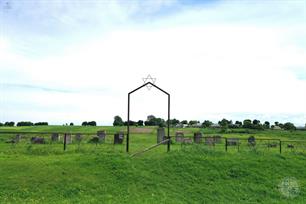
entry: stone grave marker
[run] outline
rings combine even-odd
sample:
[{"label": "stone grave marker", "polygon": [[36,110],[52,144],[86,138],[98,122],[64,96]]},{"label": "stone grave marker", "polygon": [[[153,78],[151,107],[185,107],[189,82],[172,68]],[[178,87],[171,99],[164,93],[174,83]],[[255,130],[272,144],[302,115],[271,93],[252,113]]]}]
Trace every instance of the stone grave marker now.
[{"label": "stone grave marker", "polygon": [[157,143],[160,143],[166,139],[165,133],[165,129],[163,128],[158,128],[157,131]]},{"label": "stone grave marker", "polygon": [[83,139],[81,134],[79,133],[78,132],[75,136],[76,141],[79,143],[83,140],[81,139]]},{"label": "stone grave marker", "polygon": [[51,137],[51,141],[54,142],[58,142],[60,138],[59,134],[57,133],[52,133]]},{"label": "stone grave marker", "polygon": [[14,140],[16,144],[17,143],[21,140],[21,135],[19,134],[17,134]]},{"label": "stone grave marker", "polygon": [[237,146],[239,142],[239,139],[237,138],[228,138],[227,141],[227,145],[230,146]]},{"label": "stone grave marker", "polygon": [[97,135],[99,139],[99,142],[105,142],[106,135],[106,131],[104,130],[100,130],[102,131],[97,131]]},{"label": "stone grave marker", "polygon": [[184,134],[183,131],[177,131],[175,135],[176,142],[182,142],[184,138]]},{"label": "stone grave marker", "polygon": [[120,133],[116,133],[114,136],[114,144],[122,144],[124,139],[124,133],[122,132],[118,132]]},{"label": "stone grave marker", "polygon": [[[66,144],[71,144],[72,142],[72,135],[70,134],[66,134]],[[65,141],[65,136],[64,139]]]},{"label": "stone grave marker", "polygon": [[192,144],[193,142],[192,138],[183,138],[182,143],[185,144]]},{"label": "stone grave marker", "polygon": [[215,144],[215,137],[205,137],[205,144],[209,145],[210,146],[216,145]]},{"label": "stone grave marker", "polygon": [[45,139],[40,137],[32,137],[31,139],[31,143],[34,144],[44,144],[45,143]]},{"label": "stone grave marker", "polygon": [[202,139],[202,133],[201,132],[198,132],[194,133],[194,142],[197,143],[201,143]]},{"label": "stone grave marker", "polygon": [[214,135],[216,136],[213,136],[215,141],[215,143],[220,144],[222,141],[222,136],[218,135]]},{"label": "stone grave marker", "polygon": [[255,146],[256,144],[256,140],[254,136],[250,136],[248,139],[248,145],[251,146]]}]

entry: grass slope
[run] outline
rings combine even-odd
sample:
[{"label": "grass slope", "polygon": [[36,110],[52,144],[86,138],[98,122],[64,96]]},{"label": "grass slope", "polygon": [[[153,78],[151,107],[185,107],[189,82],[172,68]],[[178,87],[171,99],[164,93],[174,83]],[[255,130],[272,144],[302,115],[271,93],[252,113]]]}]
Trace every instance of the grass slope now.
[{"label": "grass slope", "polygon": [[[293,203],[306,203],[306,154],[302,151],[298,152],[288,151],[280,155],[277,151],[252,151],[242,150],[238,152],[233,148],[226,153],[222,147],[213,149],[203,145],[191,145],[182,147],[178,144],[172,145],[169,153],[165,153],[166,147],[161,146],[140,156],[131,158],[125,151],[125,144],[113,146],[111,142],[97,146],[83,142],[80,146],[76,144],[68,145],[68,150],[64,152],[61,144],[30,145],[27,139],[16,145],[6,144],[3,139],[0,143],[0,203],[153,203]],[[131,150],[141,149],[157,142],[154,132],[150,134],[133,134]],[[299,184],[298,192],[292,191],[294,197],[287,197],[281,193],[279,186],[284,178],[295,178]],[[261,132],[252,132],[255,136],[272,138],[280,136],[285,139],[293,135],[300,139],[305,137],[305,132],[290,133],[275,131],[265,131]],[[64,131],[65,127],[47,127],[28,127],[34,132],[44,131],[43,128],[47,131]],[[80,127],[74,127],[73,131],[89,131],[105,129],[108,127],[89,127],[78,129]],[[248,137],[250,133],[232,133],[224,134],[224,136],[233,136]],[[119,130],[109,126],[108,132]],[[0,134],[0,137],[9,138],[9,134]],[[11,128],[20,131],[24,131],[24,128]]]}]

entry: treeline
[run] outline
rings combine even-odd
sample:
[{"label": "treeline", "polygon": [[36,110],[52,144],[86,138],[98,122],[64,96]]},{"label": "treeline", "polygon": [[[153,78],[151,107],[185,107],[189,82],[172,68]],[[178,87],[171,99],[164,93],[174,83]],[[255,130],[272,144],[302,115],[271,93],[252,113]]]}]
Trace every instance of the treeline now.
[{"label": "treeline", "polygon": [[[278,122],[273,122],[275,123],[271,125],[269,121],[264,121],[263,124],[260,120],[254,119],[255,120],[247,119],[243,121],[237,121],[233,122],[232,120],[223,119],[219,121],[215,125],[212,121],[206,120],[202,122],[195,120],[182,120],[182,121],[175,119],[170,119],[169,123],[171,127],[188,127],[211,128],[221,128],[222,130],[239,128],[252,129],[260,130],[271,129],[297,130],[297,129],[293,123],[287,122],[283,124]],[[141,120],[137,121],[130,121],[129,125],[134,126],[154,126],[165,127],[168,121],[161,118],[156,117],[152,115],[149,115],[146,121]],[[121,116],[115,116],[114,119],[113,126],[126,126],[128,122],[122,120]],[[306,129],[306,123],[305,126]]]},{"label": "treeline", "polygon": [[[48,122],[38,122],[34,123],[30,121],[19,121],[21,122],[17,122],[16,126],[20,127],[23,126],[47,126],[49,125]],[[94,121],[84,121],[83,123],[82,121],[82,126],[97,126],[97,123]],[[10,122],[1,123],[0,121],[0,126],[14,127],[15,126],[15,122],[12,121]],[[74,126],[74,123],[70,122],[72,123],[69,123],[69,126]],[[68,126],[68,123],[64,123],[66,124],[63,124],[63,126]]]},{"label": "treeline", "polygon": [[[28,121],[21,121],[17,123],[16,126],[46,126],[49,124],[46,122],[39,122],[35,123]],[[0,126],[6,126],[11,127],[15,126],[15,122],[11,121],[11,122],[0,123]]]},{"label": "treeline", "polygon": [[82,126],[97,126],[97,123],[94,121],[89,121],[91,122],[84,121],[83,123],[82,121]]}]

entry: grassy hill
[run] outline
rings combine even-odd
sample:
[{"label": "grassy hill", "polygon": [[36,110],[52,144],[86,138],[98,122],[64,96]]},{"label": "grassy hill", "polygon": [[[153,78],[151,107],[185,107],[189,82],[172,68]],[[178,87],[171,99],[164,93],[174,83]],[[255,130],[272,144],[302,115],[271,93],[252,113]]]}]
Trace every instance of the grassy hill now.
[{"label": "grassy hill", "polygon": [[[94,145],[84,141],[81,145],[75,144],[68,145],[68,149],[64,153],[61,143],[54,144],[32,145],[25,139],[14,145],[5,143],[5,140],[13,135],[2,133],[0,143],[0,203],[157,203],[296,203],[306,203],[306,151],[286,151],[280,155],[278,151],[258,149],[251,150],[243,149],[239,152],[232,148],[225,152],[223,146],[214,148],[204,145],[182,145],[174,143],[171,147],[171,151],[167,153],[164,145],[136,157],[130,157],[129,153],[125,153],[125,145],[113,145],[111,139],[104,144]],[[91,133],[101,129],[106,129],[110,134],[121,129],[110,127],[76,127],[48,126],[50,127],[0,128],[0,132],[15,131],[25,131],[40,132],[68,131],[75,132]],[[280,137],[286,139],[293,135],[294,138],[302,139],[306,137],[306,132],[296,132],[268,131],[245,133],[239,132],[224,133],[223,136],[230,137],[234,136],[245,137],[252,136],[273,138]],[[135,151],[156,143],[155,129],[151,128],[152,132],[142,134],[139,129],[135,129],[131,139],[131,150]],[[209,134],[221,134],[213,130],[201,130]],[[199,129],[183,130],[190,134]],[[91,137],[90,133],[87,137]]]}]

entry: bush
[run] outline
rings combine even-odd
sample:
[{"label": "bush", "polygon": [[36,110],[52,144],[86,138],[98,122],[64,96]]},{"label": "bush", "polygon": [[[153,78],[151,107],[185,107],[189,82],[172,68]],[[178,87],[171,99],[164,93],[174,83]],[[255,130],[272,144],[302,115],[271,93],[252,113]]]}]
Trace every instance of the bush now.
[{"label": "bush", "polygon": [[4,126],[8,126],[13,127],[15,124],[16,123],[12,121],[10,122],[5,122]]},{"label": "bush", "polygon": [[48,126],[48,122],[38,122],[33,125],[37,126]]}]

